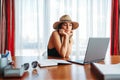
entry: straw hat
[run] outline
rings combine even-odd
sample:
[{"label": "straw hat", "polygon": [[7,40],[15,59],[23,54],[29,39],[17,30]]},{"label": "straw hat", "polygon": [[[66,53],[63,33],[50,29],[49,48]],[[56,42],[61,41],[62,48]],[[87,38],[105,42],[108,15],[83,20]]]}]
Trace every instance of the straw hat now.
[{"label": "straw hat", "polygon": [[58,29],[58,25],[61,23],[66,22],[72,22],[73,26],[72,24],[73,29],[75,29],[79,27],[79,26],[78,22],[76,22],[72,21],[69,15],[63,15],[60,19],[60,20],[54,23],[53,26],[54,29]]}]

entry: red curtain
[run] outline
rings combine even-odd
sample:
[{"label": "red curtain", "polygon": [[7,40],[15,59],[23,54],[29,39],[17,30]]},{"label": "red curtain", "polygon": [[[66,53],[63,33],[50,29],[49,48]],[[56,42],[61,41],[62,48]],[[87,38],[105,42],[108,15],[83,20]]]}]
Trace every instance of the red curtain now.
[{"label": "red curtain", "polygon": [[14,45],[15,47],[14,43],[14,39],[15,27],[14,29],[15,25],[15,21],[14,8],[14,0],[2,0],[2,26],[3,30],[2,28],[3,36],[2,34],[3,41],[2,39],[2,44],[3,48],[2,46],[2,52],[5,52],[5,50],[10,50],[13,57],[14,55]]},{"label": "red curtain", "polygon": [[2,16],[1,21],[2,19],[1,24],[1,31],[0,29],[1,33],[1,37],[0,35],[1,39],[1,42],[0,47],[1,45],[0,49],[1,47],[0,51],[2,51],[0,53],[4,53],[5,48],[5,44],[6,36],[5,38],[6,32],[6,13],[5,0],[1,0],[2,6],[1,10],[2,8],[1,12],[2,10]]},{"label": "red curtain", "polygon": [[119,26],[118,21],[119,23],[118,9],[118,0],[112,0],[112,6],[111,19],[111,52],[110,50],[112,56],[113,55],[118,55],[119,51]]},{"label": "red curtain", "polygon": [[0,54],[2,51],[2,44],[1,46],[2,42],[2,9],[1,5],[2,1],[0,0]]}]

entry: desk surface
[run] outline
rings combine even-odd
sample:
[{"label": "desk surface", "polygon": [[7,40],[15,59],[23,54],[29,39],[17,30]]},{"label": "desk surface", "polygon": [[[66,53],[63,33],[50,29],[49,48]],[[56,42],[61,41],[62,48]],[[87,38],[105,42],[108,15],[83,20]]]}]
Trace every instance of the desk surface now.
[{"label": "desk surface", "polygon": [[[22,78],[3,78],[5,79],[0,78],[0,80],[96,80],[96,77],[95,76],[90,69],[90,65],[88,64],[84,65],[74,64],[74,63],[71,65],[61,65],[57,66],[49,67],[42,68],[38,67],[35,69],[34,69],[30,67],[28,71],[25,72]],[[16,66],[18,67],[23,63],[27,62],[31,63],[32,61],[36,59],[36,57],[22,57],[18,56],[14,58]],[[110,56],[112,57],[107,57],[104,61],[105,64],[113,64],[120,63],[120,56]],[[66,59],[65,57],[64,59]]]}]

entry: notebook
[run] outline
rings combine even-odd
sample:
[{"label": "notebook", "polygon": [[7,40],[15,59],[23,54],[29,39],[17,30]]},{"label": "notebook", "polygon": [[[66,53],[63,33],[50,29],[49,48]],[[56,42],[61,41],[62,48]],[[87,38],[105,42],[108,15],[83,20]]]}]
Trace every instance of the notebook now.
[{"label": "notebook", "polygon": [[97,62],[103,60],[104,60],[108,46],[109,42],[109,38],[89,38],[88,44],[87,45],[87,49],[86,49],[84,58],[71,58],[67,61],[76,63],[81,64],[85,64],[93,62]]},{"label": "notebook", "polygon": [[46,67],[51,66],[64,65],[70,65],[71,63],[65,60],[55,59],[43,59],[39,60],[39,67]]}]

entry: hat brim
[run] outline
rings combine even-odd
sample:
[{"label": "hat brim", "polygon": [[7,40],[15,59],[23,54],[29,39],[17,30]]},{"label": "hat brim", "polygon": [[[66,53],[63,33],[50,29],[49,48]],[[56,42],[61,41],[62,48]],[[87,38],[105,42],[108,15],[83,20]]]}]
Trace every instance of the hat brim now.
[{"label": "hat brim", "polygon": [[[63,21],[57,21],[59,22],[55,22],[53,25],[53,28],[56,29],[58,29],[58,25],[61,23],[63,23]],[[73,30],[79,27],[79,26],[78,22],[70,22],[73,24],[72,28],[73,26]]]}]

